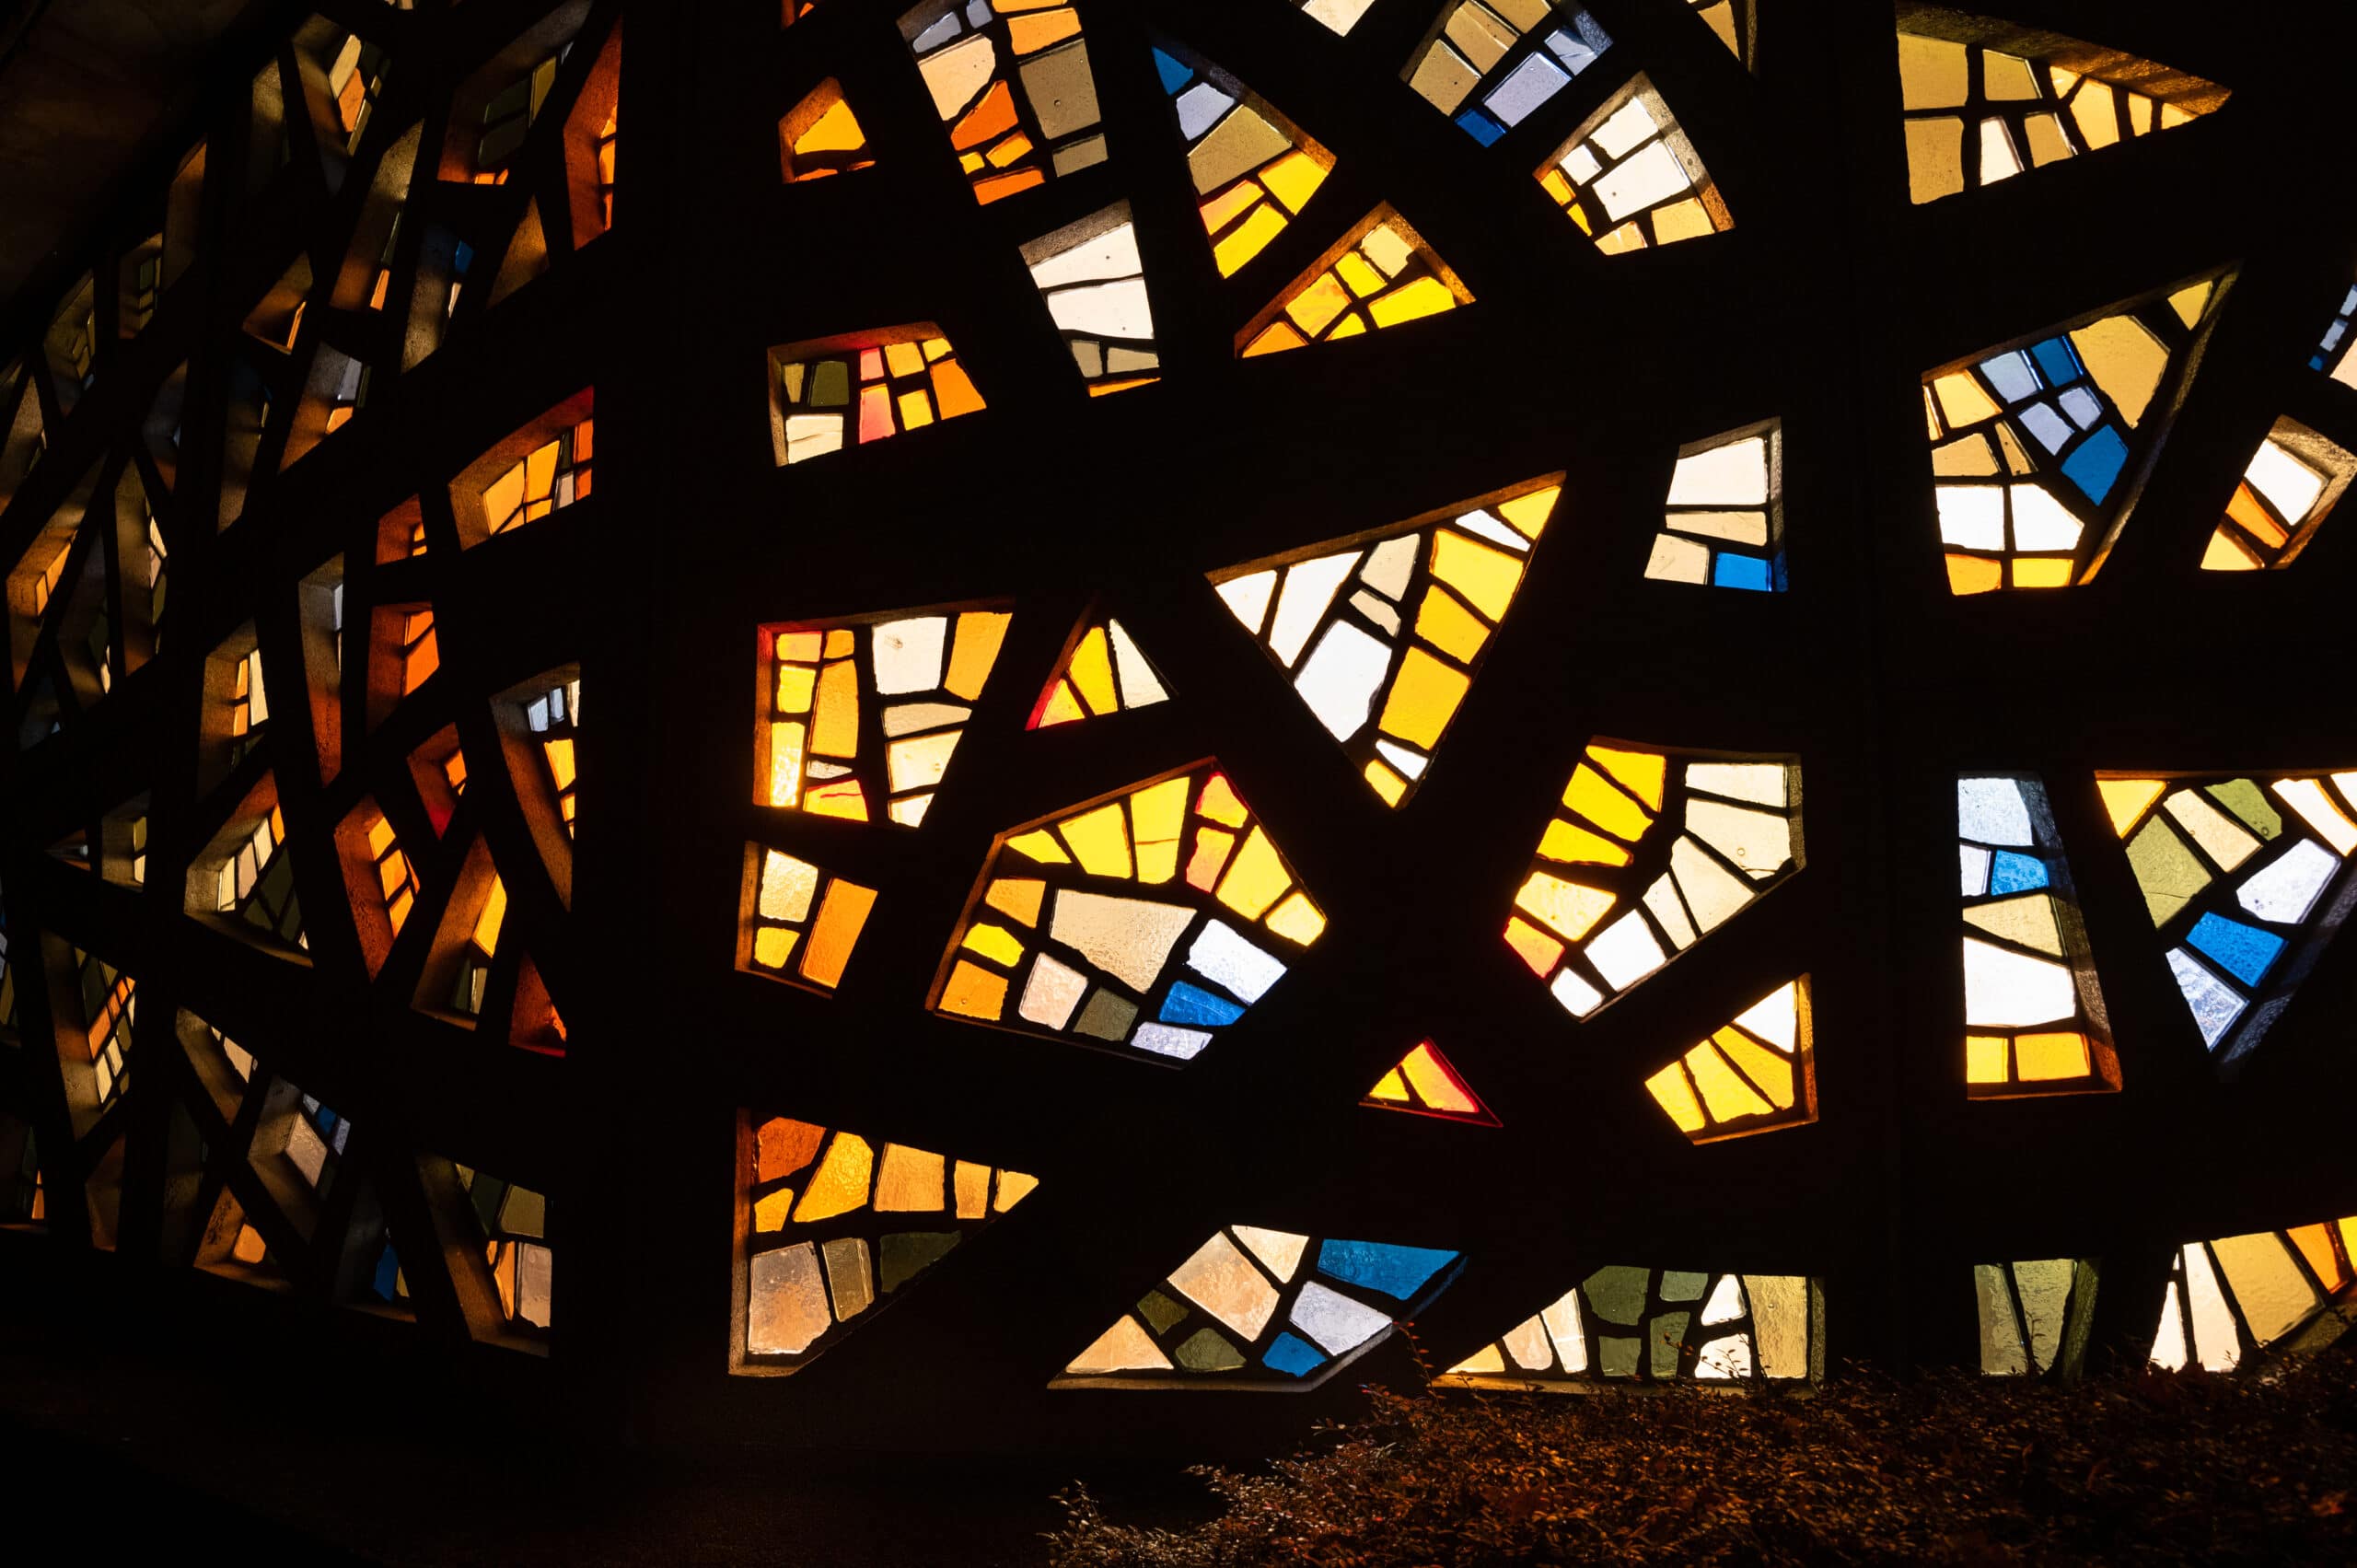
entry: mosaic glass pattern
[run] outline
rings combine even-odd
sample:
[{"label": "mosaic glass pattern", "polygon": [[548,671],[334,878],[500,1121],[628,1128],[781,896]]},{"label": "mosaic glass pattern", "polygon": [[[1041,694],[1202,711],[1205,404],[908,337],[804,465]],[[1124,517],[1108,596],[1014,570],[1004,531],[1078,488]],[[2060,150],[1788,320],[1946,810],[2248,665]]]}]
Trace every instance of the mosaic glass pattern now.
[{"label": "mosaic glass pattern", "polygon": [[1783,591],[1787,584],[1782,540],[1781,422],[1771,421],[1680,447],[1667,495],[1662,531],[1655,536],[1644,573],[1648,578],[1760,592]]},{"label": "mosaic glass pattern", "polygon": [[1697,152],[1647,78],[1641,75],[1605,102],[1542,166],[1537,175],[1547,194],[1608,256],[1731,229],[1734,220]]},{"label": "mosaic glass pattern", "polygon": [[772,351],[773,444],[778,463],[791,464],[906,433],[983,409],[986,405],[947,341],[930,322],[787,345]]},{"label": "mosaic glass pattern", "polygon": [[1980,1098],[2115,1089],[2120,1082],[2102,999],[2060,840],[2041,783],[2018,776],[1967,776],[1957,780],[1968,1093]]},{"label": "mosaic glass pattern", "polygon": [[1401,75],[1410,87],[1485,146],[1492,145],[1562,90],[1612,44],[1609,35],[1583,7],[1570,0],[1446,0],[1437,19]]},{"label": "mosaic glass pattern", "polygon": [[902,15],[898,23],[978,200],[986,204],[1104,161],[1107,156],[1093,75],[1077,6],[1039,4],[1039,0],[928,0]]},{"label": "mosaic glass pattern", "polygon": [[1333,156],[1230,75],[1172,42],[1155,44],[1154,60],[1187,148],[1189,168],[1219,274],[1232,275],[1285,229],[1335,166]]},{"label": "mosaic glass pattern", "polygon": [[1041,692],[1026,727],[1035,730],[1162,703],[1170,697],[1167,682],[1116,617],[1093,616],[1085,619]]},{"label": "mosaic glass pattern", "polygon": [[1646,1090],[1689,1141],[1698,1144],[1807,1123],[1817,1119],[1810,998],[1806,977],[1800,977],[1770,993],[1646,1081]]},{"label": "mosaic glass pattern", "polygon": [[2229,1372],[2276,1342],[2293,1338],[2352,1283],[2351,1254],[2357,1248],[2357,1219],[2347,1218],[2183,1246],[2173,1260],[2161,1318],[2149,1358],[2153,1365],[2174,1372],[2194,1365],[2212,1372]]},{"label": "mosaic glass pattern", "polygon": [[1297,348],[1317,342],[1332,342],[1444,312],[1472,302],[1472,293],[1387,203],[1371,213],[1237,336],[1239,356],[1249,357]]},{"label": "mosaic glass pattern", "polygon": [[877,890],[835,876],[783,851],[749,843],[746,847],[745,891],[741,899],[737,968],[795,981],[825,993],[837,986],[875,902]]},{"label": "mosaic glass pattern", "polygon": [[1438,1381],[1445,1386],[1536,1388],[1608,1381],[1671,1382],[1735,1382],[1814,1380],[1822,1371],[1823,1300],[1817,1281],[1802,1277],[1608,1267],[1597,1271],[1548,1307],[1451,1368]]}]

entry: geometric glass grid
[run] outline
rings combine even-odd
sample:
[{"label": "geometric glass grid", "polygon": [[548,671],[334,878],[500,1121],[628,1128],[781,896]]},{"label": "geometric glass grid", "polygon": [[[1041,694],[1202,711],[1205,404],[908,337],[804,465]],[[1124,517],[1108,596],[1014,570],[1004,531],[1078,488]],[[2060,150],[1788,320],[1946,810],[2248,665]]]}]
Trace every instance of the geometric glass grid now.
[{"label": "geometric glass grid", "polygon": [[2308,544],[2357,471],[2357,456],[2288,417],[2279,419],[2250,460],[2201,559],[2204,570],[2245,571],[2285,568]]},{"label": "geometric glass grid", "polygon": [[2333,380],[2357,387],[2357,337],[2352,337],[2352,323],[2357,323],[2357,285],[2352,285],[2337,308],[2335,315],[2309,359],[2310,368],[2328,374]]},{"label": "geometric glass grid", "polygon": [[1573,0],[1448,0],[1402,75],[1411,88],[1487,147],[1559,93],[1610,47],[1612,40],[1590,15]]},{"label": "geometric glass grid", "polygon": [[2092,1324],[2097,1272],[2093,1262],[2063,1259],[1976,1264],[1973,1271],[1980,1343],[1980,1371],[1991,1376],[2075,1376]]},{"label": "geometric glass grid", "polygon": [[1549,197],[1608,256],[1732,229],[1733,216],[1693,146],[1647,77],[1641,75],[1613,96],[1553,152],[1535,173]]},{"label": "geometric glass grid", "polygon": [[1812,1122],[1817,1119],[1809,989],[1805,975],[1775,990],[1646,1080],[1646,1090],[1689,1141],[1698,1144]]},{"label": "geometric glass grid", "polygon": [[1155,63],[1188,146],[1189,168],[1217,269],[1223,276],[1231,275],[1283,232],[1334,168],[1334,157],[1230,75],[1167,41],[1155,46]]},{"label": "geometric glass grid", "polygon": [[1089,54],[1077,6],[1030,0],[925,0],[900,17],[898,22],[978,202],[987,204],[1104,161],[1107,157]]},{"label": "geometric glass grid", "polygon": [[2341,1219],[2184,1245],[2173,1258],[2159,1325],[2150,1354],[2152,1365],[2173,1371],[2193,1364],[2212,1372],[2228,1372],[2280,1340],[2295,1337],[2336,1302],[2344,1303],[2352,1280],[2352,1245],[2357,1245],[2357,1219]]},{"label": "geometric glass grid", "polygon": [[1783,591],[1786,586],[1782,540],[1781,423],[1771,420],[1680,447],[1667,495],[1662,530],[1655,539],[1644,574],[1648,578],[1758,591]]},{"label": "geometric glass grid", "polygon": [[1729,1382],[1814,1380],[1822,1375],[1823,1304],[1817,1281],[1797,1277],[1610,1267],[1599,1270],[1543,1310],[1448,1370],[1442,1386],[1541,1389],[1617,1380]]}]

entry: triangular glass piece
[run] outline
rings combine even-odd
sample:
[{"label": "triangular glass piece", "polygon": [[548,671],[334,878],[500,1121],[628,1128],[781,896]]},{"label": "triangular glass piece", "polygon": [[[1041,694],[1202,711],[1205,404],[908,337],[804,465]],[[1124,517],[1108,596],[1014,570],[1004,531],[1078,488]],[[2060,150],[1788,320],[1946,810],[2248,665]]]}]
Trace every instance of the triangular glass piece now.
[{"label": "triangular glass piece", "polygon": [[1965,1006],[1965,1092],[1977,1098],[2117,1090],[2121,1077],[2066,859],[2042,783],[2030,775],[1960,776],[1956,784]]},{"label": "triangular glass piece", "polygon": [[1800,781],[1796,757],[1717,756],[1598,741],[1578,761],[1516,897],[1504,939],[1569,1014],[1583,1018],[1648,978],[1801,868]]},{"label": "triangular glass piece", "polygon": [[1728,432],[1680,447],[1666,499],[1662,530],[1655,536],[1644,574],[1648,578],[1760,592],[1783,592],[1785,581],[1781,492],[1782,422],[1772,420]]},{"label": "triangular glass piece", "polygon": [[1436,17],[1400,75],[1410,87],[1487,147],[1558,94],[1612,44],[1609,35],[1583,7],[1570,0],[1444,0]]},{"label": "triangular glass piece", "polygon": [[1734,220],[1698,154],[1647,77],[1641,74],[1605,101],[1541,167],[1537,175],[1549,196],[1607,256],[1731,229]]},{"label": "triangular glass piece", "polygon": [[1034,707],[1027,728],[1039,729],[1160,703],[1169,697],[1167,684],[1116,617],[1093,611],[1081,621]]},{"label": "triangular glass piece", "polygon": [[1312,553],[1248,563],[1211,575],[1213,585],[1236,618],[1282,668],[1316,718],[1333,735],[1366,782],[1388,805],[1399,806],[1414,790],[1487,653],[1490,641],[1518,591],[1538,540],[1557,508],[1562,475],[1550,475],[1392,525],[1333,541]]},{"label": "triangular glass piece", "polygon": [[1450,1284],[1462,1265],[1462,1254],[1444,1249],[1331,1239],[1234,1225],[1216,1233],[1069,1364],[1051,1388],[1124,1386],[1295,1388],[1319,1383],[1387,1338],[1399,1319],[1412,1318]]},{"label": "triangular glass piece", "polygon": [[1028,1175],[785,1118],[739,1117],[737,1295],[742,1330],[730,1350],[733,1371],[789,1373],[809,1364],[965,1240],[1018,1204],[1039,1183]]},{"label": "triangular glass piece", "polygon": [[509,242],[492,284],[487,304],[495,306],[521,287],[547,273],[550,266],[547,239],[536,197],[528,200],[522,218]]},{"label": "triangular glass piece", "polygon": [[1337,35],[1347,35],[1371,6],[1375,0],[1285,0],[1289,4],[1295,6],[1306,16],[1325,26]]},{"label": "triangular glass piece", "polygon": [[1325,917],[1214,762],[1207,761],[999,835],[933,987],[930,1006],[946,1016],[1173,1063],[1191,1060],[1258,1003],[1324,930]]},{"label": "triangular glass piece", "polygon": [[2006,588],[2064,587],[2091,580],[2124,528],[2169,427],[2226,286],[2223,275],[2195,285],[2157,290],[2124,304],[1933,369],[1922,377],[1923,411],[1932,456],[1937,517],[1951,591],[1961,596]]},{"label": "triangular glass piece", "polygon": [[1815,1380],[1822,1375],[1823,1301],[1818,1281],[1805,1277],[1611,1267],[1597,1271],[1561,1297],[1435,1379],[1441,1386],[1489,1388],[1631,1380],[1649,1382]]},{"label": "triangular glass piece", "polygon": [[2285,1007],[2343,919],[2350,902],[2351,856],[2357,854],[2357,771],[2242,776],[2102,777],[2097,784],[2166,954],[2166,961],[2206,1045],[2220,1063],[2234,1063],[2254,1048]]},{"label": "triangular glass piece", "polygon": [[1369,1107],[1393,1109],[1485,1126],[1498,1126],[1502,1124],[1431,1040],[1421,1042],[1388,1071],[1359,1103]]},{"label": "triangular glass piece", "polygon": [[1334,167],[1334,157],[1258,96],[1214,65],[1171,41],[1158,41],[1153,58],[1186,144],[1190,172],[1220,275],[1231,276],[1286,228]]},{"label": "triangular glass piece", "polygon": [[1898,6],[1898,50],[1911,199],[1924,203],[2189,122],[2223,105],[2229,90],[2202,78],[2116,51],[2033,29],[1909,0]]},{"label": "triangular glass piece", "polygon": [[1757,18],[1754,0],[1689,0],[1690,5],[1701,18],[1747,69],[1756,71]]},{"label": "triangular glass piece", "polygon": [[[997,604],[968,608],[896,612],[822,621],[774,623],[759,627],[759,656],[764,678],[757,707],[756,804],[860,821],[884,818],[908,827],[923,822],[1002,647],[1012,612]],[[870,703],[877,713],[865,721],[860,710]]]},{"label": "triangular glass piece", "polygon": [[1645,1081],[1646,1090],[1689,1141],[1697,1144],[1805,1124],[1817,1119],[1808,981],[1805,975],[1777,989]]},{"label": "triangular glass piece", "polygon": [[789,184],[872,167],[865,134],[836,79],[830,77],[812,89],[779,122],[780,151],[784,180]]},{"label": "triangular glass piece", "polygon": [[1368,214],[1237,335],[1238,356],[1250,357],[1300,347],[1314,342],[1333,342],[1472,304],[1473,295],[1404,219],[1386,203]]}]

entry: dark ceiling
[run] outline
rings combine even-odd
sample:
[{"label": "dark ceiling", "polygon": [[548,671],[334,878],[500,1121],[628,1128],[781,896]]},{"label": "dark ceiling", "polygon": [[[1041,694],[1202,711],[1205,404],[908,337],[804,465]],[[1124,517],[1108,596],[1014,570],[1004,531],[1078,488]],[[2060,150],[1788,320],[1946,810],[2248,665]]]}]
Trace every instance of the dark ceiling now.
[{"label": "dark ceiling", "polygon": [[0,301],[10,298],[41,271],[61,244],[72,240],[105,209],[115,183],[186,102],[213,44],[254,6],[256,0],[11,0],[0,8]]}]

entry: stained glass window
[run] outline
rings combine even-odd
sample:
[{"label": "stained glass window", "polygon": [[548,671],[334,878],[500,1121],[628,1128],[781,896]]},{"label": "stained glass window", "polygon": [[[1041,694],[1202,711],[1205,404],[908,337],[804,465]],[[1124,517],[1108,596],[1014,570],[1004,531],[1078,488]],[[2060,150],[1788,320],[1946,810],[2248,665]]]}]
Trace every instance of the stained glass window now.
[{"label": "stained glass window", "polygon": [[2173,1371],[2193,1365],[2212,1372],[2229,1372],[2270,1345],[2294,1335],[2351,1282],[2351,1251],[2357,1239],[2357,1219],[2345,1219],[2184,1245],[2173,1259],[2161,1317],[2150,1359],[2154,1365]]},{"label": "stained glass window", "polygon": [[2063,853],[2041,783],[2018,776],[1967,776],[1957,780],[1958,846],[1962,894],[1967,1092],[1980,1097],[2117,1089],[2120,1080],[2100,992]]},{"label": "stained glass window", "polygon": [[1012,615],[1002,609],[977,609],[951,611],[918,611],[813,624],[783,623],[761,628],[756,801],[770,806],[863,821],[881,817],[911,828],[923,821],[999,654]]},{"label": "stained glass window", "polygon": [[829,991],[839,983],[877,895],[875,889],[835,876],[783,851],[748,843],[737,967]]},{"label": "stained glass window", "polygon": [[1231,1225],[1218,1231],[1068,1365],[1056,1386],[1281,1387],[1324,1380],[1388,1337],[1397,1319],[1411,1317],[1450,1284],[1464,1262],[1458,1252],[1427,1248],[1328,1239],[1255,1226]]},{"label": "stained glass window", "polygon": [[284,852],[286,833],[283,811],[273,803],[264,814],[240,829],[233,855],[220,862],[215,875],[213,911],[231,917],[289,946],[306,947],[296,888],[293,858]]},{"label": "stained glass window", "polygon": [[1538,178],[1550,197],[1608,256],[1731,229],[1734,220],[1701,158],[1648,78],[1641,75],[1608,99],[1541,166]]},{"label": "stained glass window", "polygon": [[1402,74],[1412,88],[1484,145],[1491,145],[1561,91],[1611,45],[1610,36],[1580,5],[1565,0],[1445,0],[1439,17]]},{"label": "stained glass window", "polygon": [[1720,1273],[1616,1266],[1598,1270],[1538,1313],[1453,1367],[1439,1381],[1446,1386],[1538,1388],[1614,1380],[1734,1382],[1816,1379],[1823,1370],[1823,1305],[1817,1281],[1795,1276]]},{"label": "stained glass window", "polygon": [[2357,457],[2290,418],[2281,418],[2252,458],[2204,554],[2201,564],[2205,570],[2242,571],[2287,567],[2310,540],[2357,472]]},{"label": "stained glass window", "polygon": [[777,463],[790,464],[912,431],[986,407],[948,342],[931,322],[791,344],[771,351],[773,446]]},{"label": "stained glass window", "polygon": [[1158,379],[1152,317],[1135,230],[1126,202],[1089,215],[1021,248],[1022,257],[1092,397],[1145,385]]},{"label": "stained glass window", "polygon": [[1379,1080],[1360,1103],[1375,1108],[1402,1110],[1448,1120],[1492,1127],[1502,1124],[1433,1041],[1427,1040],[1417,1045]]},{"label": "stained glass window", "polygon": [[1782,536],[1781,423],[1772,421],[1681,447],[1672,474],[1661,532],[1655,536],[1644,573],[1648,578],[1756,591],[1782,591],[1786,585]]},{"label": "stained glass window", "polygon": [[1234,273],[1285,229],[1334,168],[1334,157],[1229,75],[1167,41],[1155,46],[1155,63],[1187,146],[1188,165],[1217,269],[1224,277]]},{"label": "stained glass window", "polygon": [[1583,1018],[1650,976],[1801,867],[1798,767],[1795,759],[1713,759],[1599,741],[1589,746],[1562,793],[1561,812],[1549,823],[1504,929],[1507,944],[1570,1014]]},{"label": "stained glass window", "polygon": [[1038,729],[1161,703],[1169,699],[1167,685],[1117,617],[1090,617],[1083,621],[1035,705],[1028,727]]},{"label": "stained glass window", "polygon": [[1301,347],[1314,342],[1331,342],[1444,312],[1471,302],[1473,296],[1406,221],[1387,204],[1371,212],[1237,336],[1238,354],[1244,358]]},{"label": "stained glass window", "polygon": [[2357,285],[2352,285],[2338,306],[2333,319],[2319,342],[2309,362],[2311,368],[2327,373],[2334,379],[2347,385],[2357,386],[2357,354],[2352,354],[2351,325],[2357,319]]},{"label": "stained glass window", "polygon": [[956,1248],[1013,1209],[1039,1185],[1027,1174],[786,1118],[738,1117],[737,1315],[730,1365],[737,1372],[791,1373],[807,1365],[885,1307]]},{"label": "stained glass window", "polygon": [[930,1005],[945,1015],[1178,1062],[1191,1060],[1262,997],[1324,931],[1325,917],[1217,765],[1205,763],[999,835],[935,982]]},{"label": "stained glass window", "polygon": [[90,1078],[91,1108],[101,1109],[112,1103],[125,1089],[136,1013],[137,981],[94,954],[76,950],[74,960]]},{"label": "stained glass window", "polygon": [[2096,1265],[2088,1261],[2061,1259],[1974,1265],[1973,1279],[1979,1319],[1980,1371],[1992,1376],[2075,1376],[2091,1329],[2097,1280]]},{"label": "stained glass window", "polygon": [[1902,6],[1898,47],[1911,199],[1922,203],[2188,122],[2223,103],[2228,90],[2200,78],[2053,34],[1980,21],[1925,6]]},{"label": "stained glass window", "polygon": [[505,1330],[528,1339],[543,1338],[550,1329],[552,1253],[547,1240],[549,1203],[540,1193],[460,1165],[456,1173],[467,1192],[482,1240],[482,1249]]},{"label": "stained glass window", "polygon": [[1402,805],[1420,782],[1523,580],[1532,551],[1557,508],[1562,476],[1549,476],[1389,527],[1213,574],[1211,581],[1236,619],[1282,668],[1312,714],[1341,743],[1356,770],[1388,806]]},{"label": "stained glass window", "polygon": [[1922,383],[1939,526],[1952,592],[1969,595],[2006,587],[2061,587],[2091,579],[2123,529],[2167,430],[2200,343],[2225,289],[2214,277],[2147,296],[2115,311],[1929,373]]},{"label": "stained glass window", "polygon": [[1695,12],[1736,58],[1748,69],[1756,69],[1757,17],[1754,0],[1689,0]]},{"label": "stained glass window", "polygon": [[1806,976],[1781,986],[1646,1081],[1645,1089],[1687,1138],[1697,1144],[1806,1123],[1817,1119],[1811,1013]]},{"label": "stained glass window", "polygon": [[1088,51],[1077,7],[1029,0],[926,0],[899,17],[900,31],[916,58],[923,81],[979,201],[987,204],[1104,161],[1107,154]]},{"label": "stained glass window", "polygon": [[2357,837],[2357,772],[2243,776],[2143,777],[2101,774],[2096,784],[2165,950],[2167,965],[2205,1044],[2221,1063],[2233,1063],[2260,1043],[2357,895],[2357,884],[2346,873]]},{"label": "stained glass window", "polygon": [[873,167],[865,134],[837,81],[830,77],[813,89],[778,123],[784,180],[789,183]]}]

